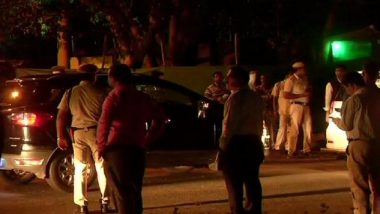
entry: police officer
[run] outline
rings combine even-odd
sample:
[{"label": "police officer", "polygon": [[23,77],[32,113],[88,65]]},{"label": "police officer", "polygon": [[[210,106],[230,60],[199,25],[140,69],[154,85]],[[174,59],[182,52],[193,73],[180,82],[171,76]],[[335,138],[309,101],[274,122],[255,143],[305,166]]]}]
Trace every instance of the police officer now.
[{"label": "police officer", "polygon": [[290,158],[295,157],[299,132],[301,127],[303,128],[304,141],[303,142],[303,152],[306,156],[310,155],[311,151],[311,141],[312,123],[310,109],[310,93],[311,87],[308,82],[306,70],[305,63],[301,61],[293,63],[292,67],[294,70],[294,74],[288,78],[285,82],[284,89],[284,98],[289,100],[290,102],[289,114],[291,119],[290,125],[288,133],[287,140],[289,145],[288,156]]},{"label": "police officer", "polygon": [[69,141],[66,129],[68,121],[67,119],[70,114],[72,115],[71,128],[73,142],[74,160],[74,165],[75,169],[74,176],[74,202],[77,206],[76,212],[81,213],[88,213],[86,191],[87,184],[86,179],[87,166],[91,157],[94,159],[101,196],[101,209],[102,213],[108,212],[108,199],[106,191],[106,180],[103,165],[103,160],[98,158],[98,154],[96,142],[96,132],[98,121],[102,108],[102,104],[106,96],[107,91],[103,88],[95,85],[95,77],[98,69],[94,64],[86,64],[79,67],[79,71],[84,72],[89,74],[89,78],[82,81],[64,94],[58,107],[57,124],[57,137],[58,147],[63,150],[67,150],[69,146]]},{"label": "police officer", "polygon": [[284,144],[285,146],[285,150],[288,151],[288,143],[286,142],[288,125],[289,117],[289,104],[290,106],[289,100],[284,98],[284,87],[286,79],[292,75],[292,73],[288,73],[285,79],[276,83],[273,88],[271,93],[273,98],[273,110],[275,117],[275,119],[278,119],[279,124],[274,149],[278,151],[278,149],[279,151]]}]

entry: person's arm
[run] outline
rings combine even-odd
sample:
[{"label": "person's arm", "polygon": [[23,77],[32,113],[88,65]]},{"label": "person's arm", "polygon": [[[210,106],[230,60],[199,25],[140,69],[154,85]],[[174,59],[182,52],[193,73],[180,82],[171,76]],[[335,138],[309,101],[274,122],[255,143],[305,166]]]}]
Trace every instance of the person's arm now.
[{"label": "person's arm", "polygon": [[68,92],[65,92],[58,107],[58,111],[56,121],[57,142],[58,147],[62,150],[66,150],[69,146],[69,142],[68,135],[66,128],[68,125],[68,117],[70,113],[69,107],[68,104]]},{"label": "person's arm", "polygon": [[148,146],[160,137],[163,132],[165,127],[165,123],[168,122],[168,119],[163,112],[156,102],[155,102],[151,100],[147,102],[150,103],[151,109],[151,123],[150,127],[145,136],[145,143],[144,141],[145,146]]},{"label": "person's arm", "polygon": [[236,122],[236,113],[238,108],[237,103],[235,97],[230,97],[225,104],[224,109],[224,114],[222,132],[220,139],[220,147],[221,149],[225,149],[225,147],[235,131],[238,124]]},{"label": "person's arm", "polygon": [[295,99],[304,97],[308,97],[310,93],[311,92],[307,92],[300,94],[296,94],[292,93],[293,84],[294,84],[292,80],[289,78],[285,81],[284,90],[284,98],[287,99]]},{"label": "person's arm", "polygon": [[294,93],[284,91],[284,98],[287,99],[295,99],[304,97],[308,97],[309,96],[309,92],[306,92],[302,94],[292,94]]},{"label": "person's arm", "polygon": [[115,111],[116,104],[114,96],[116,95],[112,94],[109,94],[111,95],[107,96],[103,104],[102,112],[98,123],[97,132],[97,145],[99,154],[99,158],[103,156],[104,154],[105,149],[108,143],[108,137],[112,122],[113,114]]},{"label": "person's arm", "polygon": [[341,129],[345,131],[351,131],[354,127],[354,121],[355,115],[360,109],[360,101],[358,97],[351,97],[350,99],[346,100],[343,104],[341,114],[342,115],[341,119],[337,118],[332,118],[333,122]]},{"label": "person's arm", "polygon": [[273,88],[272,91],[271,96],[272,94],[272,104],[274,115],[277,115],[278,113],[279,106],[278,102],[280,90],[280,83],[276,83]]},{"label": "person's arm", "polygon": [[324,109],[327,113],[331,113],[330,112],[332,97],[333,89],[331,83],[329,83],[331,82],[327,83],[325,90],[325,105]]},{"label": "person's arm", "polygon": [[204,96],[207,98],[211,100],[214,100],[212,92],[210,88],[210,86],[208,86],[205,91]]}]

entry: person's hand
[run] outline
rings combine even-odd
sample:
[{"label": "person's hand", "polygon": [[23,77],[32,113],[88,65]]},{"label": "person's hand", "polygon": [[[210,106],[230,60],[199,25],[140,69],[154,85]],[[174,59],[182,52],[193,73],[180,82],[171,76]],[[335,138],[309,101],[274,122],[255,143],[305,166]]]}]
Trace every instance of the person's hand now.
[{"label": "person's hand", "polygon": [[103,158],[104,154],[104,150],[99,150],[98,148],[98,158],[97,156],[98,160],[101,160]]},{"label": "person's hand", "polygon": [[311,96],[311,92],[309,91],[307,91],[303,93],[304,97],[310,97]]},{"label": "person's hand", "polygon": [[144,137],[144,145],[147,146],[148,146],[153,143],[154,139],[151,133],[148,132]]},{"label": "person's hand", "polygon": [[68,137],[58,137],[57,140],[57,144],[58,148],[64,151],[66,151],[69,147],[69,142],[67,138]]},{"label": "person's hand", "polygon": [[340,118],[338,118],[330,117],[332,121],[336,124],[338,124],[340,120]]},{"label": "person's hand", "polygon": [[326,122],[329,123],[330,114],[329,111],[326,111],[325,118]]}]

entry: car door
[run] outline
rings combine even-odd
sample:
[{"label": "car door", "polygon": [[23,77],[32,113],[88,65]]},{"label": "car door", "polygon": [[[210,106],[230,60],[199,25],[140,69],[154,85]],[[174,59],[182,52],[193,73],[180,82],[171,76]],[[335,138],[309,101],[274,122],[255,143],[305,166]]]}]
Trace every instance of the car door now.
[{"label": "car door", "polygon": [[155,143],[151,145],[148,160],[148,164],[153,165],[201,165],[206,164],[214,158],[215,151],[214,130],[214,125],[212,119],[207,118],[198,117],[198,106],[202,101],[185,92],[169,86],[155,84],[145,85],[139,84],[137,89],[151,96],[160,106],[168,118],[164,133]]}]

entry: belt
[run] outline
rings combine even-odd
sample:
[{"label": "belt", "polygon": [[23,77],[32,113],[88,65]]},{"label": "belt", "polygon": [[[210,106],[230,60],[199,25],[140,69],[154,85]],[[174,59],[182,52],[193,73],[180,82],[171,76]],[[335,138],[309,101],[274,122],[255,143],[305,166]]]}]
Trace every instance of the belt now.
[{"label": "belt", "polygon": [[290,104],[295,104],[304,106],[308,106],[310,104],[303,102],[295,101],[291,101],[293,102],[290,102]]},{"label": "belt", "polygon": [[357,141],[365,141],[368,142],[376,140],[374,139],[365,140],[357,138],[348,138],[348,140],[347,138],[348,142]]},{"label": "belt", "polygon": [[90,129],[96,129],[97,127],[97,125],[93,125],[95,126],[83,127],[84,128],[71,127],[71,128],[73,131],[82,130],[88,131]]}]

